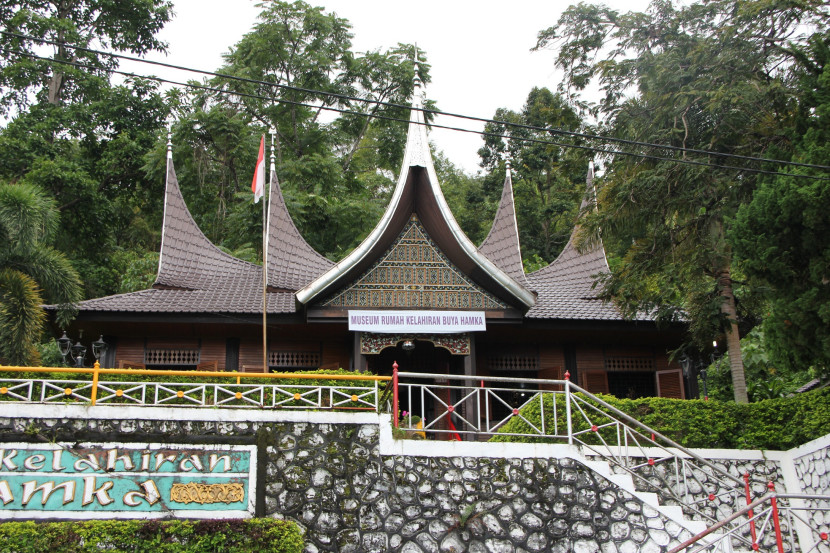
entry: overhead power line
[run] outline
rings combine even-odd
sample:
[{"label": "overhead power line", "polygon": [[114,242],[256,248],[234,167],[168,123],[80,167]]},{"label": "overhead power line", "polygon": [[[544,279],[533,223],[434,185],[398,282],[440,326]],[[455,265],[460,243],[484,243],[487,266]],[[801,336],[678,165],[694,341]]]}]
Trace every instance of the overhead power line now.
[{"label": "overhead power line", "polygon": [[[636,158],[670,162],[704,167],[747,172],[751,173],[817,180],[830,180],[830,177],[807,175],[711,163],[682,158],[673,158],[620,150],[612,150],[591,146],[545,140],[528,137],[518,137],[497,133],[474,130],[431,123],[416,123],[429,127],[525,142],[577,149],[610,155],[621,155]],[[281,103],[346,114],[409,124],[409,120],[384,115],[360,112],[352,110],[283,99],[277,99],[267,96],[230,91],[220,88],[186,82],[175,81],[154,76],[146,76],[114,69],[107,69],[106,71],[127,77],[145,79],[181,87],[217,93],[223,95]],[[78,67],[84,69],[96,69],[95,67],[77,62],[58,60],[24,52],[19,53],[31,58]]]},{"label": "overhead power line", "polygon": [[[614,143],[729,158],[791,166],[828,170],[830,166],[809,164],[787,161],[663,145],[575,132],[463,115],[356,97],[330,92],[262,81],[207,71],[77,46],[64,45],[74,49],[122,59],[254,84],[365,103],[405,109],[417,109],[427,114],[440,115],[536,131]],[[561,142],[482,131],[431,123],[430,127],[519,141],[579,149],[609,155],[617,155],[706,167],[815,180],[830,180],[830,178],[706,162],[682,158],[677,158]],[[228,90],[220,88],[181,82],[154,76],[142,75],[125,71],[64,60],[49,58],[18,50],[18,54],[35,59],[72,66],[84,69],[100,70],[133,78],[138,78],[225,95],[277,102],[347,114],[407,123],[408,120],[393,117],[290,100]],[[51,44],[58,44],[54,41],[0,30],[0,34]]]},{"label": "overhead power line", "polygon": [[[682,152],[745,160],[826,170],[830,170],[830,166],[811,164],[721,152],[645,142],[627,139],[569,131],[562,129],[529,125],[421,108],[415,108],[427,114],[439,115],[486,123],[500,124],[512,127],[605,142]],[[209,71],[100,50],[60,43],[62,46],[91,53],[178,70],[281,89],[331,97],[337,99],[398,108],[411,109],[412,106],[363,98],[332,92],[264,81]],[[0,30],[2,34],[53,45],[60,45],[56,41]]]}]

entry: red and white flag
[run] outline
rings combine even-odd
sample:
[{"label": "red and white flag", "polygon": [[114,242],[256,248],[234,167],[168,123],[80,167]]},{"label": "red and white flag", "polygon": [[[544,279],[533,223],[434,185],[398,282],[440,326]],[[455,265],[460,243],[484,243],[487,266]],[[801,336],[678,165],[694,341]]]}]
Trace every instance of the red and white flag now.
[{"label": "red and white flag", "polygon": [[266,176],[264,149],[264,134],[261,139],[256,167],[252,183],[252,191],[254,195],[254,203],[257,203],[262,197],[264,193],[265,180]]}]

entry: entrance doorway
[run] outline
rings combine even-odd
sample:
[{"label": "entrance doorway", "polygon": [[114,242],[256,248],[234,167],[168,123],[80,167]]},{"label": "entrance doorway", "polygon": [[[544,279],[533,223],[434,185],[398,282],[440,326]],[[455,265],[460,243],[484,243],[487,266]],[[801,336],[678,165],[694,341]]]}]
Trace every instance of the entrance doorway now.
[{"label": "entrance doorway", "polygon": [[392,366],[396,361],[400,372],[415,372],[433,374],[463,374],[463,356],[453,356],[445,348],[437,348],[430,342],[416,339],[414,341],[415,348],[410,351],[404,350],[400,341],[396,347],[389,347],[382,350],[379,354],[366,356],[369,370],[379,375],[392,376]]},{"label": "entrance doorway", "polygon": [[[427,379],[404,378],[399,387],[399,411],[408,413],[423,419],[426,426],[437,419],[432,429],[448,431],[443,436],[451,439],[453,429],[461,425],[461,420],[456,414],[447,414],[445,405],[453,405],[461,399],[461,392],[451,388],[460,386],[461,382],[445,380],[437,376]],[[399,372],[407,372],[440,375],[464,375],[464,356],[451,354],[446,349],[435,347],[431,342],[414,339],[415,348],[410,351],[404,350],[400,341],[396,347],[387,347],[377,355],[367,355],[367,365],[369,370],[379,375],[392,376],[392,364],[397,363]],[[428,391],[414,384],[429,385]]]}]

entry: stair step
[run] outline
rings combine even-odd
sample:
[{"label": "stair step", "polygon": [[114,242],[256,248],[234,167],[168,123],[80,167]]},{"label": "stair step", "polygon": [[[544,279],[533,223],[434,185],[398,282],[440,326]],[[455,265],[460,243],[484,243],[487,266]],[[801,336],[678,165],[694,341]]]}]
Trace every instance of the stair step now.
[{"label": "stair step", "polygon": [[717,546],[709,550],[718,553],[729,553],[733,552],[731,541],[728,539],[721,540],[724,534],[716,533],[712,533],[700,540],[695,546],[712,543],[717,544]]},{"label": "stair step", "polygon": [[584,464],[602,476],[608,478],[612,475],[611,469],[609,463],[605,461],[587,460]]},{"label": "stair step", "polygon": [[[603,460],[589,460],[584,458],[579,460],[584,465],[620,488],[628,492],[648,506],[674,521],[693,534],[701,533],[709,526],[702,521],[688,519],[680,506],[674,505],[662,505],[658,494],[651,492],[640,491],[636,489],[632,476],[626,472],[613,473],[610,462]],[[732,553],[731,544],[725,543],[718,543],[718,547],[715,551],[719,553]],[[714,542],[721,536],[717,534],[712,534],[706,537],[706,542]]]},{"label": "stair step", "polygon": [[672,505],[661,505],[659,510],[668,516],[675,520],[685,520],[685,515],[681,507]]},{"label": "stair step", "polygon": [[634,488],[633,480],[629,474],[609,474],[606,478],[617,485],[628,491],[632,491],[636,488]]},{"label": "stair step", "polygon": [[698,533],[703,531],[708,528],[707,524],[703,521],[695,520],[688,520],[687,528],[691,531]]},{"label": "stair step", "polygon": [[637,497],[642,501],[648,505],[655,508],[660,506],[659,500],[659,496],[655,493],[649,492],[641,492],[637,491],[633,494]]}]

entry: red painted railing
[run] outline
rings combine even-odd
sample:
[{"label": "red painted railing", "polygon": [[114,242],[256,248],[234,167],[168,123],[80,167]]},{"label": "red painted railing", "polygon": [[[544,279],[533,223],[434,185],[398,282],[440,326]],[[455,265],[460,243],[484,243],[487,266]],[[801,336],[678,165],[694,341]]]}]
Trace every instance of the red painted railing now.
[{"label": "red painted railing", "polygon": [[[830,551],[830,544],[827,533],[816,527],[815,514],[822,511],[823,518],[830,514],[830,496],[795,494],[777,494],[771,481],[768,485],[770,494],[751,502],[741,510],[722,520],[670,550],[669,553],[727,552],[738,550],[765,551],[780,553],[796,552],[809,553],[816,552],[825,553]],[[798,505],[805,500],[813,501],[813,505]],[[814,504],[819,501],[824,507]]]}]

